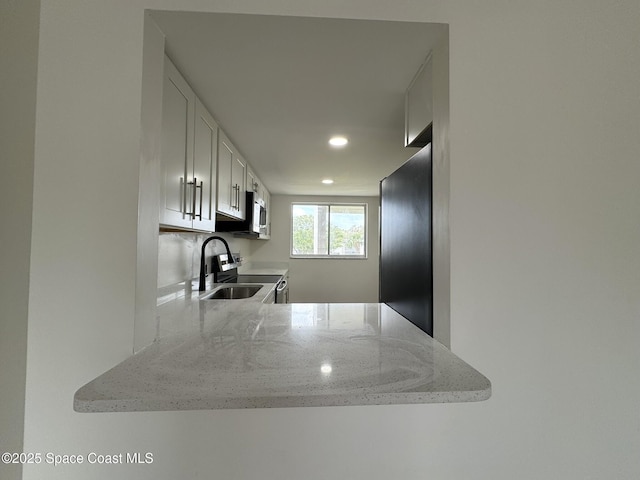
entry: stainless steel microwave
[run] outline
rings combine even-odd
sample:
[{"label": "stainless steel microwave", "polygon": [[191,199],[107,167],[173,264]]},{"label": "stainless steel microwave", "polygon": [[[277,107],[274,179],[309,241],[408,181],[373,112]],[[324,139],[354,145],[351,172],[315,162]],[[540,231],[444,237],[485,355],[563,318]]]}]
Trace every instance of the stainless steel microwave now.
[{"label": "stainless steel microwave", "polygon": [[[267,225],[267,215],[266,206],[264,200],[260,198],[253,192],[248,192],[247,199],[247,205],[252,205],[251,233],[266,234]],[[251,203],[248,202],[251,198]]]},{"label": "stainless steel microwave", "polygon": [[267,212],[264,200],[258,197],[255,192],[246,192],[246,208],[244,220],[220,220],[216,221],[216,231],[221,232],[231,232],[237,235],[242,235],[256,237],[261,234],[267,234]]}]

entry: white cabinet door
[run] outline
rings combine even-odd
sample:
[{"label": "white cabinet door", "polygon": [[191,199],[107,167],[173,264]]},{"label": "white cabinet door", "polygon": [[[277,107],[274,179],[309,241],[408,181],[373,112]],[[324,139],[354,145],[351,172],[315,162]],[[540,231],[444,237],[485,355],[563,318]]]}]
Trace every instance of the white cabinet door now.
[{"label": "white cabinet door", "polygon": [[160,223],[166,225],[187,228],[192,227],[192,220],[191,215],[187,213],[187,193],[188,181],[187,164],[193,155],[193,142],[195,94],[171,62],[165,56],[165,63],[163,83],[163,101],[161,155],[163,167],[163,177],[161,181],[161,194]]},{"label": "white cabinet door", "polygon": [[218,136],[218,125],[200,101],[196,97],[193,168],[193,185],[192,193],[193,229],[208,231],[215,231],[215,222],[216,176]]},{"label": "white cabinet door", "polygon": [[252,191],[259,195],[259,181],[257,177],[254,172],[253,172],[249,166],[247,166],[247,174],[246,187],[247,191]]},{"label": "white cabinet door", "polygon": [[238,155],[236,155],[233,162],[232,171],[232,183],[237,195],[236,206],[236,217],[240,219],[245,219],[246,215],[246,193],[247,189],[246,180],[246,162]]},{"label": "white cabinet door", "polygon": [[163,118],[161,152],[163,175],[161,183],[161,196],[160,225],[192,230],[215,231],[215,177],[217,157],[217,142],[218,126],[206,109],[170,60],[165,56],[163,95]]},{"label": "white cabinet door", "polygon": [[260,181],[259,183],[259,197],[265,201],[266,202],[268,194],[268,193],[265,186]]},{"label": "white cabinet door", "polygon": [[222,130],[219,130],[218,157],[218,169],[217,173],[218,189],[218,197],[217,211],[227,216],[243,220],[245,216],[246,164],[242,158],[238,155],[237,150]]},{"label": "white cabinet door", "polygon": [[233,146],[222,130],[219,133],[218,156],[217,179],[217,211],[223,214],[232,216],[235,214],[234,205],[236,198],[235,191],[232,187],[231,172],[232,174],[232,164],[234,157],[234,148]]}]

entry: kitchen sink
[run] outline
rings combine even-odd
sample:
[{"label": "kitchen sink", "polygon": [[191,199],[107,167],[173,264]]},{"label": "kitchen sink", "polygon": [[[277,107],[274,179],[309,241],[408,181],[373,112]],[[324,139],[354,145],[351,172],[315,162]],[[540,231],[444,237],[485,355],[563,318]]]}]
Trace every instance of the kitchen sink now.
[{"label": "kitchen sink", "polygon": [[209,293],[200,298],[202,300],[236,299],[245,299],[253,296],[264,286],[260,285],[241,285],[235,284],[233,285],[217,287]]}]

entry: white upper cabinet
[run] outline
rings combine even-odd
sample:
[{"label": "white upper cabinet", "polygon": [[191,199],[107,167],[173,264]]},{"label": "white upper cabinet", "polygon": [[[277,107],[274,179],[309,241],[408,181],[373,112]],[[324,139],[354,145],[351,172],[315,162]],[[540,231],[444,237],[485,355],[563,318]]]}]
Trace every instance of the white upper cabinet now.
[{"label": "white upper cabinet", "polygon": [[216,191],[217,150],[218,142],[218,125],[197,97],[196,99],[193,177],[195,186],[192,197],[193,213],[193,228],[198,230],[215,231],[215,201],[217,196]]},{"label": "white upper cabinet", "polygon": [[170,60],[166,55],[163,81],[162,148],[161,154],[163,175],[161,182],[161,195],[160,224],[166,226],[207,231],[214,231],[215,225],[214,216],[215,208],[212,203],[215,199],[215,180],[218,126],[197,98],[195,94]]},{"label": "white upper cabinet", "polygon": [[236,190],[237,194],[237,218],[245,219],[246,215],[246,193],[247,189],[246,184],[246,161],[238,155],[236,155],[233,162],[231,182]]},{"label": "white upper cabinet", "polygon": [[246,187],[246,163],[238,153],[236,148],[221,129],[219,132],[217,181],[218,185],[217,200],[217,211],[222,214],[234,218],[241,219],[245,219]]},{"label": "white upper cabinet", "polygon": [[432,63],[430,54],[418,71],[412,81],[406,93],[405,102],[405,146],[418,147],[422,147],[431,142],[431,130],[433,119],[432,83]]},{"label": "white upper cabinet", "polygon": [[217,179],[217,211],[224,214],[229,215],[234,214],[233,204],[235,191],[232,187],[231,178],[231,171],[234,154],[234,148],[222,130],[219,133],[218,156]]},{"label": "white upper cabinet", "polygon": [[166,225],[187,228],[192,228],[192,219],[186,210],[187,170],[189,161],[193,156],[193,142],[195,99],[194,93],[169,59],[165,56],[163,91],[162,131],[161,152],[163,177],[161,181],[161,198],[160,223]]},{"label": "white upper cabinet", "polygon": [[161,145],[162,178],[160,188],[161,200],[159,218],[161,227],[167,227],[206,232],[215,232],[216,215],[220,214],[230,219],[246,220],[246,191],[254,191],[259,199],[265,200],[268,192],[208,111],[169,58],[165,56],[163,84],[162,136]]},{"label": "white upper cabinet", "polygon": [[257,194],[259,193],[259,181],[257,177],[253,171],[251,169],[248,165],[247,170],[247,176],[246,185],[247,191],[251,191]]},{"label": "white upper cabinet", "polygon": [[265,188],[261,181],[253,171],[249,165],[247,167],[247,186],[246,184],[247,191],[254,192],[257,199],[264,200],[265,198]]}]

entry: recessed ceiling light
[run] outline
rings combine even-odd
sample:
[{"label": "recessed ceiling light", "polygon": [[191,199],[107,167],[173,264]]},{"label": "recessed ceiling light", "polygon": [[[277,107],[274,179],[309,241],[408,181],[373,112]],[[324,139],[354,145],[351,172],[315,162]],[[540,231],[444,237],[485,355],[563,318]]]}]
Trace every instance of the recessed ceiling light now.
[{"label": "recessed ceiling light", "polygon": [[335,182],[331,179],[324,179],[323,178],[322,183],[327,185],[332,184]]},{"label": "recessed ceiling light", "polygon": [[329,140],[329,144],[335,147],[341,147],[345,146],[348,142],[348,138],[341,136],[334,136]]}]

